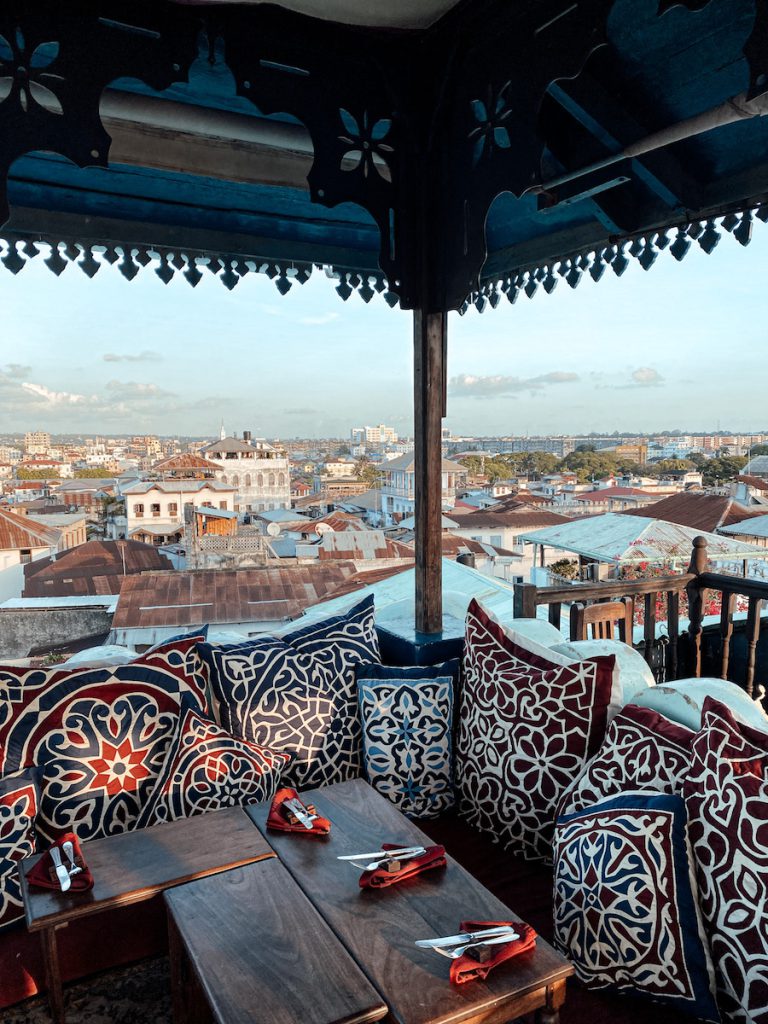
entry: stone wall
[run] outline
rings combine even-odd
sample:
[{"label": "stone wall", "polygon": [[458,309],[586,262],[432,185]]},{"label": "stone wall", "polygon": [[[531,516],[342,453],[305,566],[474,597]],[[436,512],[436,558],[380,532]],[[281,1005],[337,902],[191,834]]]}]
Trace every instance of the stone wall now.
[{"label": "stone wall", "polygon": [[47,645],[67,644],[78,639],[104,634],[111,629],[112,613],[102,606],[82,607],[74,608],[48,608],[22,609],[0,608],[0,660],[27,657],[31,649]]}]

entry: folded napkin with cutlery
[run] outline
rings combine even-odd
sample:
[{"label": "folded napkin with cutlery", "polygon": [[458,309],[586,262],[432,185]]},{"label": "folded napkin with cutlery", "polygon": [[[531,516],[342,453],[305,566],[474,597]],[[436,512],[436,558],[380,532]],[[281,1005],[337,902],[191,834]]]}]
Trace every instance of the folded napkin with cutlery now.
[{"label": "folded napkin with cutlery", "polygon": [[507,925],[513,928],[518,936],[507,943],[498,946],[488,945],[485,949],[491,955],[481,963],[478,957],[477,948],[452,961],[450,968],[450,981],[455,984],[461,984],[477,979],[484,979],[495,967],[509,959],[534,948],[536,942],[537,934],[532,927],[524,923],[509,921],[462,921],[459,927],[461,932],[475,932],[488,928]]},{"label": "folded napkin with cutlery", "polygon": [[[304,805],[295,789],[284,787],[277,791],[271,805],[267,820],[267,828],[312,836],[326,835],[330,832],[331,822],[327,819],[318,815],[316,809],[313,805]],[[299,812],[298,817],[294,810]]]},{"label": "folded napkin with cutlery", "polygon": [[62,891],[81,892],[90,890],[94,884],[92,873],[85,862],[77,836],[71,832],[61,836],[27,873],[26,877],[31,886]]},{"label": "folded napkin with cutlery", "polygon": [[[444,846],[434,845],[425,848],[424,853],[411,859],[398,861],[399,866],[395,871],[393,864],[381,864],[373,870],[365,870],[358,881],[361,888],[380,888],[395,884],[428,870],[445,867],[446,863],[445,850]],[[384,843],[381,846],[382,851],[402,849],[402,844]]]}]

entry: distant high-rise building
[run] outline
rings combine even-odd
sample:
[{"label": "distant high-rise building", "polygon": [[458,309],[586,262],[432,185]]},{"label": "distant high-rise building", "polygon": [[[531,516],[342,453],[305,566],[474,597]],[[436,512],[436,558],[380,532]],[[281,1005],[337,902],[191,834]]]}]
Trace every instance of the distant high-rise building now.
[{"label": "distant high-rise building", "polygon": [[388,427],[383,424],[376,426],[369,426],[352,428],[350,435],[352,442],[358,444],[368,444],[372,445],[391,444],[397,443],[398,439],[398,435],[394,428]]},{"label": "distant high-rise building", "polygon": [[42,431],[35,431],[33,432],[26,432],[24,440],[24,451],[26,455],[43,455],[48,453],[51,446],[51,437],[50,433]]}]

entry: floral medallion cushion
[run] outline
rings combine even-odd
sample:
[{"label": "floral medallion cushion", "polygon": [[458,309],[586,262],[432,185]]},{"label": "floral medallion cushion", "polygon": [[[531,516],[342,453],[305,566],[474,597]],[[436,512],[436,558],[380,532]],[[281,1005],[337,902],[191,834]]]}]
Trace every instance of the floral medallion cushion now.
[{"label": "floral medallion cushion", "polygon": [[373,624],[373,598],[367,598],[347,613],[277,637],[263,636],[243,644],[225,645],[200,644],[200,652],[211,668],[210,679],[221,725],[233,734],[270,749],[293,754],[293,760],[284,773],[283,783],[298,789],[318,787],[358,777],[361,772],[361,733],[356,695],[355,665],[379,660],[378,642]]},{"label": "floral medallion cushion", "polygon": [[692,855],[687,837],[685,807],[681,796],[637,791],[616,796],[558,820],[555,843],[554,896],[554,942],[573,962],[577,976],[590,988],[628,990],[670,1004],[682,1014],[717,1021],[719,1016],[714,998],[714,976],[697,900]]},{"label": "floral medallion cushion", "polygon": [[36,764],[43,768],[43,789],[37,829],[50,842],[63,832],[74,831],[81,841],[124,832],[133,828],[155,782],[169,743],[177,729],[181,706],[188,703],[206,712],[206,674],[193,638],[178,644],[169,644],[126,665],[111,668],[49,671],[3,666],[0,670],[0,763],[5,773]]},{"label": "floral medallion cushion", "polygon": [[36,769],[28,769],[0,779],[0,930],[24,918],[24,913],[17,866],[19,861],[35,852],[35,819],[39,804],[38,773]]},{"label": "floral medallion cushion", "polygon": [[462,812],[475,827],[493,834],[507,846],[529,858],[550,859],[556,809],[562,794],[603,740],[615,665],[613,657],[594,658],[568,665],[558,665],[537,654],[536,665],[526,660],[526,652],[476,600],[468,608],[465,639],[464,671],[456,765]]},{"label": "floral medallion cushion", "polygon": [[609,726],[602,746],[563,795],[557,815],[575,813],[605,798],[630,790],[653,790],[665,793],[682,794],[683,780],[691,764],[691,748],[694,732],[667,719],[653,710],[628,704],[613,720]]},{"label": "floral medallion cushion", "polygon": [[190,708],[181,720],[178,732],[171,744],[152,794],[139,819],[137,828],[162,823],[248,802],[271,801],[277,788],[282,770],[290,760],[290,755],[275,752],[232,736],[223,729]]},{"label": "floral medallion cushion", "polygon": [[704,721],[693,743],[692,765],[683,787],[697,872],[700,902],[714,962],[720,1008],[730,1020],[755,1024],[768,1022],[768,733],[741,723],[729,708],[709,697],[704,700]]},{"label": "floral medallion cushion", "polygon": [[388,678],[365,678],[364,668],[358,674],[358,691],[363,734],[363,752],[366,777],[373,787],[389,799],[405,814],[414,818],[433,818],[454,805],[452,778],[452,734],[453,688],[451,675],[420,678],[416,673],[424,673],[424,669],[405,669],[399,678],[392,669]]}]

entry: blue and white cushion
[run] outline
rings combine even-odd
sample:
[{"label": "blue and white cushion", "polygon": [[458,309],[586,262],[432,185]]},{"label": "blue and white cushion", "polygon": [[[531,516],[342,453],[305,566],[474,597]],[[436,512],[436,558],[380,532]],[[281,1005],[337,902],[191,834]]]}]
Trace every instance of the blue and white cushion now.
[{"label": "blue and white cushion", "polygon": [[616,796],[558,819],[555,840],[554,907],[555,944],[572,960],[578,977],[589,987],[628,990],[672,1005],[680,1012],[709,1021],[720,1020],[714,997],[714,973],[697,901],[692,855],[687,834],[685,805],[678,795],[642,791]]},{"label": "blue and white cushion", "polygon": [[358,691],[363,732],[364,765],[367,778],[375,789],[390,800],[406,815],[416,818],[435,817],[454,805],[452,778],[452,736],[453,688],[451,675],[419,679],[414,673],[426,670],[410,669],[407,676],[372,679],[358,678]]},{"label": "blue and white cushion", "polygon": [[227,645],[200,644],[198,649],[211,668],[211,684],[221,725],[231,733],[270,749],[290,753],[294,759],[283,775],[283,783],[298,789],[323,786],[357,777],[361,774],[361,735],[355,688],[355,665],[379,660],[378,642],[373,623],[373,598],[368,598],[346,613],[276,637],[262,636],[243,644]]}]

